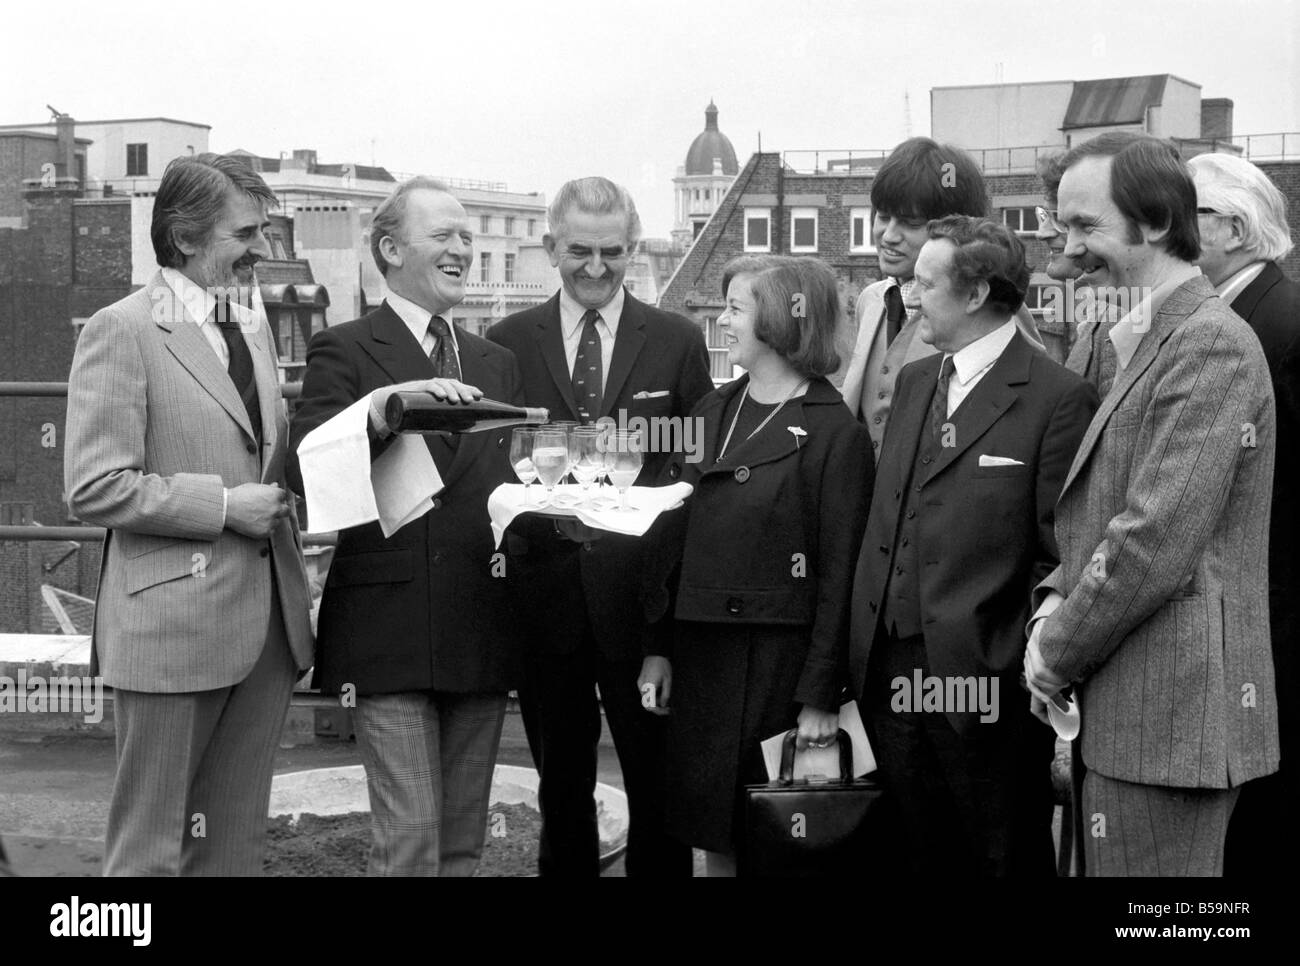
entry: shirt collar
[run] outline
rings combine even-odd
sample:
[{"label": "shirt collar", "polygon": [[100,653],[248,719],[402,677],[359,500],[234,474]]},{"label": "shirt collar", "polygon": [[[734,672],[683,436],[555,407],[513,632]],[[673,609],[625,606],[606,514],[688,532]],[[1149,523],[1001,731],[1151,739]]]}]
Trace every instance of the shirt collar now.
[{"label": "shirt collar", "polygon": [[[573,337],[587,309],[570,296],[562,287],[560,293],[560,309],[563,334],[566,339]],[[621,285],[609,302],[598,310],[612,337],[616,338],[619,323],[625,302],[625,290]]]},{"label": "shirt collar", "polygon": [[1201,273],[1196,266],[1188,265],[1185,270],[1177,269],[1171,277],[1148,293],[1111,327],[1108,336],[1115,350],[1119,369],[1127,368],[1146,334],[1150,329],[1165,300],[1181,285]]},{"label": "shirt collar", "polygon": [[[399,317],[411,332],[417,342],[423,346],[423,339],[428,330],[433,313],[389,289],[385,299],[391,308]],[[458,342],[454,327],[445,313],[439,313],[448,326],[454,347],[458,350]]]},{"label": "shirt collar", "polygon": [[963,387],[973,378],[992,366],[1005,350],[1016,333],[1016,321],[1014,316],[997,328],[964,347],[952,356],[954,364],[954,375]]},{"label": "shirt collar", "polygon": [[1266,261],[1261,260],[1251,263],[1235,273],[1216,287],[1216,292],[1224,302],[1229,304],[1252,282],[1257,278],[1267,265]]},{"label": "shirt collar", "polygon": [[[212,291],[195,283],[175,268],[165,267],[160,270],[164,281],[175,295],[190,320],[201,328],[213,314],[217,300]],[[237,301],[230,301],[228,305],[233,316],[243,330],[248,331],[256,327],[254,320],[261,305],[260,294],[254,289],[253,296],[254,302],[252,307],[241,304]]]}]

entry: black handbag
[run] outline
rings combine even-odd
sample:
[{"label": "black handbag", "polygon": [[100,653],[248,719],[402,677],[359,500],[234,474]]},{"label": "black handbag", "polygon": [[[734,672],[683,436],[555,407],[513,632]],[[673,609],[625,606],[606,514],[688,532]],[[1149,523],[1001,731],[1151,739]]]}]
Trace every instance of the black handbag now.
[{"label": "black handbag", "polygon": [[814,877],[860,873],[882,834],[881,807],[883,788],[872,778],[853,779],[851,738],[841,729],[837,737],[841,772],[838,780],[793,780],[793,767],[797,730],[791,729],[784,738],[779,779],[769,783],[744,786],[744,823],[737,846],[738,874],[765,877]]}]

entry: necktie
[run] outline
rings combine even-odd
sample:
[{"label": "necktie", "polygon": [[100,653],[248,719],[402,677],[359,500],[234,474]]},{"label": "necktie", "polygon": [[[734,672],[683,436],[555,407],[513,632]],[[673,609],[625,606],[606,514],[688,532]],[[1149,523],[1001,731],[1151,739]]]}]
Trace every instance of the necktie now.
[{"label": "necktie", "polygon": [[436,377],[461,380],[461,371],[447,322],[441,316],[433,316],[430,320],[428,330],[434,336],[435,344],[430,354],[430,359],[436,371]]},{"label": "necktie", "polygon": [[901,329],[905,317],[905,313],[901,288],[897,285],[893,285],[885,292],[885,300],[888,344],[892,344]]},{"label": "necktie", "polygon": [[229,357],[227,371],[246,409],[256,442],[260,445],[263,437],[258,394],[255,381],[252,357],[239,325],[228,302],[218,301],[213,313],[215,321],[227,346]]},{"label": "necktie", "polygon": [[941,368],[930,410],[930,423],[933,439],[939,444],[942,434],[943,425],[947,422],[947,409],[949,384],[955,367],[952,355],[946,355],[942,363]]},{"label": "necktie", "polygon": [[583,327],[579,343],[572,376],[572,385],[579,416],[584,423],[590,423],[600,415],[602,401],[603,365],[602,356],[602,339],[595,325],[601,317],[595,310],[587,310],[582,318]]}]

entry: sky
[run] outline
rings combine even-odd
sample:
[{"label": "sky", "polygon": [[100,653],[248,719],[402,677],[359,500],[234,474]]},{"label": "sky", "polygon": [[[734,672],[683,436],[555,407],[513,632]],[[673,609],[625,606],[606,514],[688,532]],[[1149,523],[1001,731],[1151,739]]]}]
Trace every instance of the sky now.
[{"label": "sky", "polygon": [[567,8],[556,2],[310,2],[189,4],[128,0],[115,4],[70,2],[6,6],[0,72],[0,124],[47,121],[46,103],[83,120],[161,115],[211,125],[211,150],[243,149],[271,157],[299,148],[315,148],[322,163],[377,163],[391,170],[505,182],[512,191],[553,193],[568,178],[600,173],[626,185],[638,203],[647,236],[666,237],[674,219],[672,178],[704,121],[703,111],[712,97],[742,165],[761,140],[764,150],[886,149],[909,134],[928,134],[931,87],[1172,73],[1202,85],[1202,96],[1235,100],[1234,134],[1300,132],[1300,3],[1291,0],[1113,0],[1061,3],[996,0],[881,3],[869,0],[666,0]]}]

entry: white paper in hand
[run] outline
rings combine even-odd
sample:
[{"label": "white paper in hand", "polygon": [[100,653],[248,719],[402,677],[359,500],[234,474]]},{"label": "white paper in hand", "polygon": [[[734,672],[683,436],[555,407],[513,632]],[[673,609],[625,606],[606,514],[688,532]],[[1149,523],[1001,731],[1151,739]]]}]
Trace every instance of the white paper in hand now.
[{"label": "white paper in hand", "polygon": [[370,460],[370,446],[367,430],[370,408],[369,394],[310,432],[299,445],[298,452],[310,529],[314,532],[330,532],[379,520],[385,537],[431,509],[433,496],[444,487],[424,440],[412,435],[399,435],[372,467]]}]

